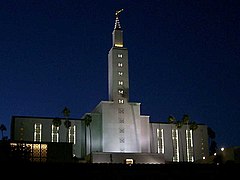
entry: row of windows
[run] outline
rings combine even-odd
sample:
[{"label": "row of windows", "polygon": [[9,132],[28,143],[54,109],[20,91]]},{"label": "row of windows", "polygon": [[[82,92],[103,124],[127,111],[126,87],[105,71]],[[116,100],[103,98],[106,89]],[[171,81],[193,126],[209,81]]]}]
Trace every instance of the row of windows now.
[{"label": "row of windows", "polygon": [[[118,94],[122,96],[124,95],[124,90],[122,89],[118,89]],[[119,99],[118,102],[120,104],[124,104],[124,100],[123,99]],[[118,80],[118,84],[122,86],[123,86],[123,82],[121,79],[119,82]]]},{"label": "row of windows", "polygon": [[[124,145],[125,141],[125,138],[123,137],[125,132],[125,129],[122,127],[120,127],[119,130],[119,135],[120,135],[119,139],[119,143],[122,144],[120,148],[120,151],[123,152],[125,151]],[[119,119],[119,123],[122,124],[124,123],[124,117],[121,117],[121,113],[122,114],[124,114],[124,108],[120,108],[119,107],[118,112],[120,115],[120,117],[117,119]],[[118,94],[123,97],[124,93],[124,90],[122,89],[118,89]],[[118,99],[118,103],[121,104],[125,103],[124,102],[124,100],[122,99]],[[123,86],[123,81],[121,80],[119,80],[118,83],[121,86]],[[118,74],[119,76],[123,76],[123,72],[119,71]],[[119,63],[118,66],[121,67],[123,66],[122,63]]]},{"label": "row of windows", "polygon": [[[38,123],[34,124],[34,141],[37,142],[41,142],[42,140],[42,125],[41,123]],[[66,141],[69,142],[74,143],[75,145],[76,141],[76,126],[74,125],[75,126],[70,126],[70,128],[68,130],[67,138]],[[54,142],[59,142],[60,137],[59,132],[59,127],[52,125],[51,128],[51,141]]]},{"label": "row of windows", "polygon": [[[17,155],[22,157],[21,158],[35,162],[46,162],[47,158],[47,144],[39,144],[21,143],[10,143],[11,147],[11,151],[14,152],[19,152],[19,150],[23,153],[19,154]],[[14,157],[14,154],[13,155]]]},{"label": "row of windows", "polygon": [[[123,96],[124,92],[124,90],[123,89],[119,89],[118,92],[119,95]],[[119,86],[123,86],[124,84],[125,83],[121,80],[119,80],[118,83]],[[124,102],[124,100],[123,99],[119,99],[118,102],[119,104],[123,104]],[[119,62],[118,65],[118,67],[121,67],[119,68],[123,67],[123,63],[121,62]],[[118,71],[118,75],[121,76],[123,76],[123,72],[122,71]],[[124,56],[122,54],[118,54],[118,58],[122,58]]]},{"label": "row of windows", "polygon": [[[187,160],[188,162],[192,162],[194,161],[193,156],[193,143],[192,130],[186,130],[186,144]],[[179,162],[179,137],[178,135],[179,133],[177,129],[172,129],[172,133],[173,151],[173,161],[175,162]],[[163,129],[156,129],[157,139],[157,152],[160,153],[164,153],[164,148],[165,150],[164,143],[164,134]]]}]

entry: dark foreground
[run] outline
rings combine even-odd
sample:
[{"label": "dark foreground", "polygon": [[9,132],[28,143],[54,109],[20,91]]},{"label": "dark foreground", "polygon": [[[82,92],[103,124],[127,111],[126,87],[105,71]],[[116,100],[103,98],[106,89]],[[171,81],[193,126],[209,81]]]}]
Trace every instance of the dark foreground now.
[{"label": "dark foreground", "polygon": [[221,165],[209,164],[162,164],[158,165],[150,164],[135,164],[131,165],[119,164],[101,164],[57,163],[27,163],[13,162],[9,163],[3,162],[1,164],[2,168],[1,168],[6,175],[5,177],[9,177],[13,178],[16,177],[21,178],[26,177],[45,178],[49,177],[60,178],[68,178],[75,177],[81,179],[81,178],[96,179],[111,179],[115,180],[132,179],[142,178],[140,179],[154,180],[159,179],[170,180],[178,178],[197,179],[215,179],[230,178],[235,177],[237,180],[240,176],[240,164],[225,164]]}]

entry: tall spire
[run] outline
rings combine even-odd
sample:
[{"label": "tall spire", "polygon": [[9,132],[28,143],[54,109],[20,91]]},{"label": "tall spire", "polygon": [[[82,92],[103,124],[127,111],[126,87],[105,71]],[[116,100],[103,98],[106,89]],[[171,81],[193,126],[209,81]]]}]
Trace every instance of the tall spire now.
[{"label": "tall spire", "polygon": [[129,86],[128,65],[128,50],[127,48],[123,46],[123,31],[121,28],[118,17],[119,17],[119,13],[123,12],[123,8],[115,13],[115,27],[112,33],[112,37],[113,45],[108,54],[108,80],[109,100],[113,101],[119,104],[123,104],[123,103],[128,101],[129,97]]},{"label": "tall spire", "polygon": [[115,12],[115,24],[114,29],[112,35],[113,33],[113,47],[123,47],[123,32],[121,28],[119,18],[119,14],[124,10],[122,9]]},{"label": "tall spire", "polygon": [[116,18],[115,19],[115,23],[114,30],[119,29],[120,31],[121,27],[120,22],[118,17],[119,15],[123,10],[123,9],[116,11],[115,14]]}]

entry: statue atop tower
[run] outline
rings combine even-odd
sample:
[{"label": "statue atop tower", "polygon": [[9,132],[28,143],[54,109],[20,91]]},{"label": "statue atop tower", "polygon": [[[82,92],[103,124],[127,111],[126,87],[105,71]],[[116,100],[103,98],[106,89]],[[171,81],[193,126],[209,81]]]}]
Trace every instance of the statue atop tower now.
[{"label": "statue atop tower", "polygon": [[115,13],[115,17],[116,16],[114,29],[116,30],[116,29],[120,30],[121,28],[119,18],[118,18],[120,13],[124,10],[122,8],[121,10],[117,10]]},{"label": "statue atop tower", "polygon": [[115,12],[115,16],[119,16],[117,15],[119,14],[124,10],[122,9],[120,10],[119,10]]}]

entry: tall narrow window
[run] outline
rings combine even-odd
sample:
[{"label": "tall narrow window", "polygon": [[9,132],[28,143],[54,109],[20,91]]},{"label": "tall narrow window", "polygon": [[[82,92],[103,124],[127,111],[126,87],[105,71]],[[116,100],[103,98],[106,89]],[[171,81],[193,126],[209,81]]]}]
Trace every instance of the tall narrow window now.
[{"label": "tall narrow window", "polygon": [[72,126],[69,128],[69,134],[68,132],[69,136],[69,142],[74,143],[72,144],[76,144],[76,125]]},{"label": "tall narrow window", "polygon": [[59,142],[59,127],[52,125],[52,133],[51,131],[52,138],[52,142]]},{"label": "tall narrow window", "polygon": [[164,140],[163,133],[163,129],[157,129],[157,152],[160,153],[164,154]]},{"label": "tall narrow window", "polygon": [[193,143],[192,134],[192,130],[187,129],[186,132],[186,141],[187,155],[187,160],[188,162],[192,162],[194,161],[193,152]]},{"label": "tall narrow window", "polygon": [[42,124],[41,123],[38,123],[34,124],[34,141],[37,142],[41,142],[42,134]]},{"label": "tall narrow window", "polygon": [[173,152],[173,162],[179,162],[179,143],[178,138],[179,140],[178,135],[178,130],[176,129],[172,129],[172,138]]}]

